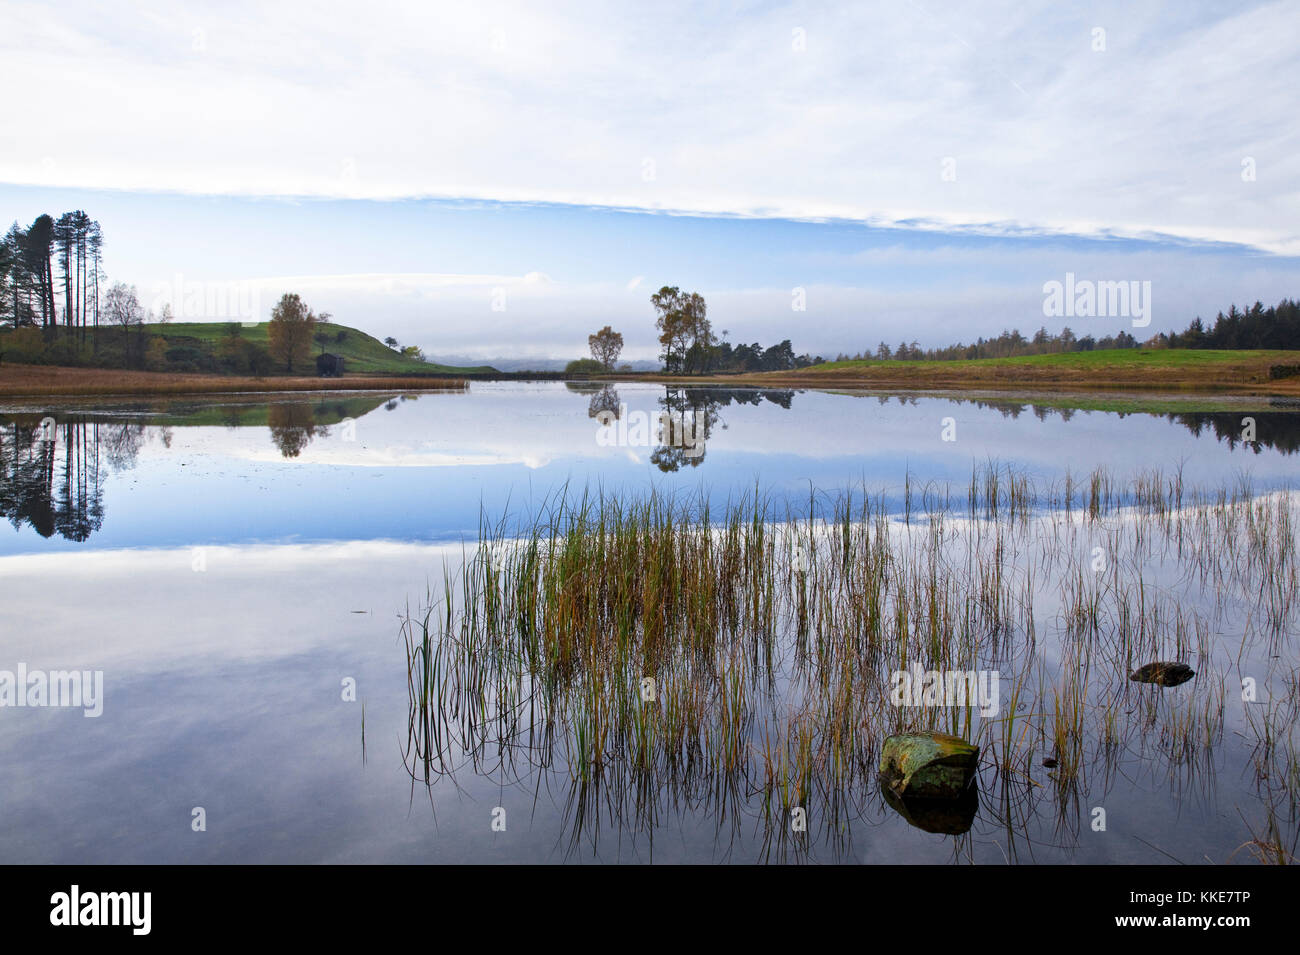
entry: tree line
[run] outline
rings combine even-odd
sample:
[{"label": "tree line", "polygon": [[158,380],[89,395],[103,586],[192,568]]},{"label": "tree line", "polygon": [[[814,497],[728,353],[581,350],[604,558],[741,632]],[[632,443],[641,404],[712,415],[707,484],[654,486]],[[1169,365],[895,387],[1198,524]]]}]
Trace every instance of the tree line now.
[{"label": "tree line", "polygon": [[[821,356],[796,355],[789,338],[766,348],[757,342],[735,345],[726,340],[729,332],[723,329],[720,337],[715,335],[707,315],[707,303],[698,292],[687,293],[676,287],[665,286],[651,295],[650,301],[656,313],[655,325],[662,350],[660,356],[665,373],[677,375],[698,375],[791,370],[825,362]],[[623,336],[607,325],[587,339],[592,358],[571,361],[565,371],[570,374],[596,374],[613,372],[624,343]]]},{"label": "tree line", "polygon": [[[904,340],[894,347],[883,341],[875,348],[855,354],[840,353],[835,360],[952,361],[1133,348],[1174,348],[1240,350],[1300,350],[1300,303],[1287,299],[1267,308],[1259,301],[1245,311],[1232,304],[1227,313],[1219,312],[1211,327],[1198,316],[1182,332],[1160,333],[1142,342],[1125,329],[1104,336],[1078,335],[1068,326],[1054,334],[1044,326],[1027,338],[1017,329],[1005,330],[996,337],[932,348]],[[665,371],[672,374],[693,375],[792,370],[824,362],[821,356],[795,355],[789,338],[766,349],[757,343],[735,345],[714,335],[703,296],[666,285],[651,296]],[[611,330],[608,326],[590,340],[593,357],[607,371],[612,370],[607,347]],[[622,336],[617,337],[617,347],[622,348]]]},{"label": "tree line", "polygon": [[15,328],[38,326],[48,332],[60,327],[68,334],[78,334],[83,342],[88,327],[98,327],[101,313],[101,286],[105,279],[102,263],[103,233],[100,224],[80,209],[54,217],[42,213],[25,229],[15,222],[0,241],[0,316]]},{"label": "tree line", "polygon": [[[135,287],[119,283],[109,286],[103,264],[104,233],[99,222],[80,209],[53,216],[42,213],[25,228],[15,221],[0,241],[0,322],[23,334],[14,336],[20,346],[9,354],[33,355],[42,360],[79,362],[88,340],[95,356],[99,354],[101,325],[121,328],[113,347],[140,362],[145,343],[138,332],[133,340],[130,332],[154,318],[139,302]],[[168,305],[160,319],[166,321],[171,317]],[[29,332],[37,338],[28,342],[23,336]]]},{"label": "tree line", "polygon": [[1287,350],[1300,349],[1300,302],[1284,299],[1276,305],[1266,308],[1257,300],[1249,310],[1241,311],[1233,304],[1226,315],[1221,310],[1217,315],[1213,326],[1208,328],[1199,316],[1181,333],[1158,336],[1166,347],[1175,348],[1235,350],[1246,349],[1270,349]]},{"label": "tree line", "polygon": [[734,345],[726,340],[728,332],[723,330],[720,340],[713,332],[704,298],[698,292],[684,293],[677,287],[664,286],[650,297],[654,308],[664,370],[672,374],[695,375],[789,370],[822,363],[825,359],[804,354],[796,355],[789,338],[766,348],[758,343]]},{"label": "tree line", "polygon": [[894,349],[882,340],[876,349],[854,354],[839,354],[836,361],[856,360],[945,361],[1015,357],[1020,356],[1141,347],[1142,343],[1125,331],[1098,339],[1092,336],[1077,337],[1068,326],[1055,335],[1042,326],[1031,338],[1026,338],[1018,329],[1006,330],[996,337],[987,339],[981,337],[974,343],[968,345],[963,343],[927,349],[920,346],[918,342],[902,342]]},{"label": "tree line", "polygon": [[1232,304],[1226,314],[1220,311],[1211,327],[1198,316],[1182,332],[1160,333],[1142,342],[1124,330],[1098,339],[1091,335],[1077,336],[1069,326],[1054,334],[1042,327],[1028,339],[1017,329],[1005,330],[995,338],[980,338],[973,344],[958,344],[926,349],[915,342],[902,342],[895,349],[882,341],[876,349],[854,354],[839,354],[836,360],[898,360],[905,361],[997,358],[1114,349],[1151,348],[1241,350],[1300,350],[1300,303],[1285,298],[1278,305],[1265,308],[1259,301],[1245,311]]},{"label": "tree line", "polygon": [[281,367],[287,374],[308,369],[313,341],[324,350],[327,340],[342,341],[343,332],[327,332],[330,314],[313,312],[296,293],[285,294],[272,311],[266,348],[245,339],[238,323],[229,324],[214,355],[212,347],[192,336],[147,335],[144,326],[155,321],[165,324],[172,319],[171,306],[163,304],[161,314],[155,316],[140,301],[136,287],[119,282],[109,286],[103,264],[104,234],[99,222],[80,209],[58,215],[40,214],[25,228],[15,221],[0,241],[0,323],[14,330],[0,345],[0,358],[42,363],[78,364],[174,371],[202,371],[265,374]]}]

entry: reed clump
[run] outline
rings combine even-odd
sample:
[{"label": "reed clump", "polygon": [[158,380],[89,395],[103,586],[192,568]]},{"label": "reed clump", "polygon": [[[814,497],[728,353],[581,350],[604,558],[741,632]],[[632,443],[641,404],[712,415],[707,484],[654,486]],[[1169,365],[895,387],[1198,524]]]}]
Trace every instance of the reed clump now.
[{"label": "reed clump", "polygon": [[[1148,473],[1124,483],[1103,472],[1048,488],[991,461],[974,471],[960,510],[961,493],[905,481],[902,497],[864,489],[810,497],[797,505],[755,492],[719,503],[706,496],[562,494],[522,521],[485,526],[420,609],[403,617],[411,712],[406,750],[411,775],[430,785],[464,767],[505,780],[561,780],[575,839],[604,814],[626,825],[651,828],[667,809],[709,813],[737,828],[747,820],[770,835],[801,809],[828,839],[839,839],[879,798],[875,777],[879,745],[890,732],[930,729],[959,734],[983,747],[983,785],[1058,786],[1057,814],[1078,812],[1095,767],[1107,786],[1124,760],[1181,774],[1206,764],[1224,735],[1232,661],[1262,659],[1297,634],[1296,496],[1254,493],[1247,487],[1201,491],[1185,486],[1181,476]],[[898,704],[896,673],[996,670],[997,699],[991,707],[930,700]],[[1257,713],[1251,726],[1268,738],[1271,780],[1294,794],[1298,774],[1285,722],[1295,705]],[[1199,677],[1178,689],[1135,687],[1126,676],[1150,658],[1195,662]],[[1296,696],[1285,673],[1260,675]]]}]

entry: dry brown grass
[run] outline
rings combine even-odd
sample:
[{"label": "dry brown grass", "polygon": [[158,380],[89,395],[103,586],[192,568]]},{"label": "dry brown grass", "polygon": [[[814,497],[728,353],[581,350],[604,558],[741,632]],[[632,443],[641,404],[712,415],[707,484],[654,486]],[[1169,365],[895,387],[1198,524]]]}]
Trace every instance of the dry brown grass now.
[{"label": "dry brown grass", "polygon": [[956,361],[888,362],[827,367],[815,366],[794,371],[745,374],[711,378],[686,378],[658,375],[649,378],[702,384],[714,382],[762,387],[865,388],[890,387],[911,390],[979,388],[1056,391],[1128,391],[1203,392],[1244,395],[1300,397],[1300,377],[1270,380],[1269,369],[1274,364],[1294,362],[1299,355],[1295,352],[1262,352],[1220,353],[1214,362],[1184,363],[1182,352],[1154,352],[1147,361],[1134,361],[1135,352],[1096,352],[1097,362]]},{"label": "dry brown grass", "polygon": [[0,364],[0,396],[12,397],[33,396],[166,395],[311,391],[368,390],[460,390],[466,387],[465,379],[458,378],[359,376],[337,378],[301,377],[269,377],[265,378],[29,365]]}]

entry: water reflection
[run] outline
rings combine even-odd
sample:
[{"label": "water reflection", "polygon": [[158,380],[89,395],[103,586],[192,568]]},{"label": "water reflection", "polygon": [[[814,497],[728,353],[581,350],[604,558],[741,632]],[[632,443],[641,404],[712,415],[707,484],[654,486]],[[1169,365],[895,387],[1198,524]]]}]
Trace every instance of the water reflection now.
[{"label": "water reflection", "polygon": [[[1257,455],[1268,449],[1288,455],[1300,452],[1300,405],[1289,399],[1269,399],[1263,411],[1253,406],[1241,411],[1193,411],[1185,412],[1144,410],[1136,399],[1128,409],[1117,403],[1112,411],[1103,400],[1091,408],[1088,397],[1077,398],[1078,407],[1063,403],[1049,404],[1002,398],[972,398],[907,394],[880,394],[874,396],[881,406],[893,402],[903,407],[914,407],[927,398],[996,411],[1012,421],[1027,413],[1044,422],[1054,418],[1068,423],[1080,413],[1114,414],[1118,420],[1133,415],[1162,418],[1187,430],[1194,436],[1211,435],[1234,450],[1244,446]],[[724,388],[715,386],[667,386],[657,400],[658,407],[676,421],[697,421],[706,440],[718,423],[727,428],[720,411],[730,405],[756,407],[767,404],[791,411],[796,394],[804,394],[791,389]],[[616,386],[587,383],[568,383],[570,390],[591,396],[587,415],[595,419],[602,411],[618,415],[621,402]],[[697,467],[704,461],[704,453],[696,457],[683,456],[682,447],[662,441],[651,458],[662,472],[676,471],[684,465]]]},{"label": "water reflection", "polygon": [[[931,846],[918,833],[945,835],[954,855],[976,861],[1080,861],[1126,850],[1146,860],[1185,853],[1219,862],[1244,841],[1238,823],[1293,847],[1297,836],[1294,648],[1298,579],[1293,537],[1300,501],[1293,495],[1256,496],[1247,489],[1185,498],[1172,486],[1131,509],[1101,502],[1081,520],[1066,507],[1031,519],[1021,500],[1038,492],[1003,487],[994,506],[966,519],[962,504],[938,504],[904,522],[843,497],[824,523],[795,514],[786,525],[771,525],[747,506],[711,516],[726,531],[713,535],[690,502],[581,500],[571,512],[552,501],[532,537],[493,536],[468,553],[440,596],[401,619],[407,666],[406,771],[435,807],[474,787],[530,800],[534,820],[552,800],[568,852],[608,850],[679,826],[682,838],[768,860],[806,857],[821,843],[838,859],[860,845]],[[981,748],[980,782],[954,801],[894,798],[876,775],[883,740],[900,731],[937,730],[958,734]],[[989,673],[1006,692],[988,713],[937,699],[899,703],[887,689],[907,659]],[[1196,684],[1148,687],[1131,681],[1132,661],[1179,656],[1197,659]],[[1098,805],[1137,823],[1139,848],[1091,839]],[[1240,673],[1260,679],[1260,698],[1288,702],[1257,707],[1239,705]],[[1105,540],[1114,571],[1104,574],[1092,563]]]},{"label": "water reflection", "polygon": [[[248,426],[263,421],[269,430],[272,442],[285,459],[297,458],[315,437],[329,437],[330,425],[351,422],[383,405],[389,412],[400,405],[398,398],[371,397],[309,401],[294,400],[277,402],[248,409],[233,424],[227,416],[227,427]],[[402,400],[415,400],[419,396],[403,395]]]},{"label": "water reflection", "polygon": [[[1234,451],[1243,446],[1256,454],[1272,449],[1288,456],[1300,450],[1300,404],[1287,399],[1271,399],[1266,406],[1271,410],[1160,412],[1140,410],[1117,410],[1108,412],[1121,419],[1134,414],[1161,417],[1184,428],[1194,436],[1211,435]],[[970,402],[974,406],[998,411],[1005,417],[1013,420],[1028,412],[1041,421],[1057,418],[1068,423],[1084,408],[1003,400],[949,398],[953,402],[959,404]],[[880,396],[881,403],[887,402],[890,396]]]},{"label": "water reflection", "polygon": [[132,466],[143,434],[143,424],[103,424],[76,417],[59,423],[45,416],[28,415],[10,419],[0,431],[0,512],[16,529],[26,523],[45,539],[57,535],[72,541],[85,541],[103,523],[103,483],[106,467],[122,469]]},{"label": "water reflection", "polygon": [[328,426],[317,423],[313,407],[306,403],[297,402],[273,405],[269,410],[268,424],[272,440],[284,458],[296,458],[316,435],[328,436]]},{"label": "water reflection", "polygon": [[[766,402],[790,411],[795,392],[788,389],[729,389],[716,387],[666,386],[657,401],[659,410],[656,432],[657,442],[649,460],[662,473],[678,472],[684,465],[695,469],[705,462],[707,454],[707,442],[716,427],[727,428],[720,410],[733,404],[756,407]],[[615,386],[586,383],[568,383],[569,390],[590,395],[587,416],[607,424],[621,420],[625,407]]]},{"label": "water reflection", "polygon": [[1199,437],[1203,432],[1210,433],[1234,450],[1245,443],[1257,455],[1265,449],[1272,449],[1288,455],[1300,452],[1300,416],[1293,411],[1289,413],[1281,412],[1257,413],[1249,416],[1255,421],[1256,436],[1254,441],[1243,441],[1243,415],[1238,413],[1195,413],[1168,415],[1169,419],[1185,427],[1193,434]]},{"label": "water reflection", "polygon": [[101,528],[105,517],[104,488],[107,475],[133,469],[142,448],[152,437],[164,448],[171,448],[174,426],[192,427],[219,423],[230,429],[254,426],[267,426],[272,441],[284,458],[296,458],[315,437],[329,435],[329,425],[361,417],[385,402],[384,398],[367,397],[309,402],[237,403],[205,406],[191,402],[164,406],[146,405],[109,412],[29,412],[0,415],[0,512],[16,529],[29,525],[43,538],[59,537],[81,543]]},{"label": "water reflection", "polygon": [[960,835],[969,831],[974,821],[979,805],[979,798],[975,788],[970,789],[962,798],[955,800],[939,800],[909,799],[898,796],[888,787],[881,787],[880,792],[888,805],[912,826],[925,832],[948,835]]},{"label": "water reflection", "polygon": [[[542,491],[573,480],[636,487],[662,480],[690,480],[709,461],[708,478],[722,496],[761,475],[785,489],[814,479],[823,486],[894,476],[912,461],[933,481],[963,481],[972,461],[995,455],[1061,474],[1160,459],[1171,466],[1194,455],[1188,480],[1218,480],[1242,467],[1233,452],[1290,457],[1300,449],[1300,412],[1281,401],[1242,403],[1242,410],[1179,411],[1179,398],[1149,405],[1086,396],[1027,401],[1008,396],[836,394],[806,391],[633,383],[570,383],[558,385],[480,385],[464,397],[403,394],[213,397],[151,401],[92,398],[74,408],[18,407],[0,411],[0,512],[20,533],[32,528],[37,538],[136,546],[201,535],[208,540],[296,538],[338,539],[344,533],[411,539],[446,539],[476,527],[481,508],[499,509],[525,481]],[[630,416],[649,424],[639,444],[610,448],[597,439],[595,422],[610,420],[628,433]],[[215,518],[207,525],[193,512],[188,490],[202,480]],[[944,446],[938,440],[940,418],[954,412],[960,418],[961,441]],[[154,467],[120,483],[109,478],[134,468],[143,448],[152,445]],[[1288,466],[1276,457],[1253,467],[1275,484]],[[270,460],[302,465],[289,481],[262,468]],[[321,503],[346,493],[353,506],[343,515]],[[370,476],[384,479],[387,495],[369,495]],[[131,512],[104,531],[108,510]],[[9,549],[34,546],[10,537]]]},{"label": "water reflection", "polygon": [[[990,761],[980,781],[980,804],[971,822],[894,808],[868,779],[877,761],[863,757],[853,785],[810,790],[807,831],[795,832],[781,813],[768,814],[754,795],[754,775],[708,771],[720,735],[691,734],[675,773],[634,771],[633,748],[610,749],[605,774],[590,773],[566,749],[564,727],[527,707],[549,688],[511,680],[520,717],[507,726],[520,745],[497,748],[499,726],[447,695],[476,729],[455,754],[465,770],[428,793],[436,809],[411,812],[411,780],[394,748],[411,721],[406,670],[395,647],[392,612],[437,592],[446,560],[456,581],[464,548],[381,541],[207,547],[205,573],[194,573],[192,548],[51,548],[0,558],[7,593],[35,596],[57,581],[76,581],[76,600],[15,599],[0,605],[4,658],[46,668],[70,665],[105,669],[107,704],[102,720],[32,709],[12,710],[0,724],[0,755],[25,771],[0,779],[0,846],[10,862],[445,862],[599,860],[709,861],[1038,862],[1249,861],[1257,834],[1293,838],[1297,707],[1294,637],[1265,644],[1253,659],[1237,659],[1268,598],[1241,582],[1261,579],[1256,547],[1232,551],[1209,525],[1176,538],[1201,569],[1190,579],[1149,560],[1113,562],[1142,576],[1105,578],[1132,589],[1133,614],[1101,613],[1102,634],[1065,642],[1089,648],[1097,708],[1077,735],[1080,771],[1071,777],[1041,764],[1048,740],[1027,731],[1025,759],[1006,771]],[[71,494],[91,515],[96,488],[105,486],[126,522],[137,498],[152,499],[151,470],[174,474],[190,451],[183,428],[88,416],[60,417],[49,449],[40,447],[42,416],[34,414],[1,429],[6,494],[15,470],[46,486],[51,513],[60,510],[71,458]],[[1196,682],[1168,691],[1130,683],[1128,663],[1113,653],[1116,630],[1159,623],[1171,639],[1220,648]],[[1057,629],[1079,619],[1043,565],[1033,645],[1049,665],[1025,685],[1053,687]],[[259,429],[243,428],[239,437],[276,458],[275,466],[251,478],[300,478],[310,451],[286,464]],[[221,814],[223,839],[195,841],[188,827],[189,808],[201,801]],[[1165,516],[1155,514],[1142,534],[1116,534],[1175,560]],[[1204,626],[1181,626],[1175,585],[1206,593]],[[1234,552],[1241,555],[1240,579],[1222,582],[1205,567]],[[1090,559],[1092,538],[1051,550],[1076,564]],[[1242,672],[1260,680],[1260,705],[1238,703]],[[492,832],[489,813],[496,805],[509,808],[509,832]],[[1109,836],[1091,829],[1096,805],[1112,812]],[[828,645],[816,636],[816,610],[807,647],[811,666]],[[60,805],[76,827],[51,826],[49,805]],[[357,678],[358,702],[340,700],[342,678]],[[435,417],[453,406],[425,400],[415,409]],[[222,520],[257,502],[252,496],[222,512]],[[998,723],[989,750],[992,760],[1004,735]],[[1038,565],[1038,548],[1011,547]],[[1065,576],[1092,589],[1092,573]],[[591,424],[576,406],[574,432]],[[223,485],[204,484],[212,499],[222,499]],[[134,470],[126,482],[112,478],[119,466]],[[496,656],[476,653],[483,674]],[[1041,710],[1027,700],[1018,720]],[[205,538],[189,525],[185,544]],[[195,477],[181,491],[192,501]]]},{"label": "water reflection", "polygon": [[613,385],[606,385],[591,395],[587,413],[589,418],[596,419],[603,415],[612,415],[616,420],[620,417],[622,404],[619,394]]}]

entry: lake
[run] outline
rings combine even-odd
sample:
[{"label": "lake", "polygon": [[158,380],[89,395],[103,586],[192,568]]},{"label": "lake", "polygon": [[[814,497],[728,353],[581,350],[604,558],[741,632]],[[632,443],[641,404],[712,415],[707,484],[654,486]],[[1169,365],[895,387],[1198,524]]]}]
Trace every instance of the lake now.
[{"label": "lake", "polygon": [[[10,863],[318,862],[1251,862],[1277,845],[1294,852],[1300,767],[1291,733],[1297,720],[1295,497],[1300,408],[1261,400],[960,395],[472,382],[465,392],[5,401],[0,413],[0,673],[100,672],[99,706],[0,706],[0,855]],[[731,766],[710,741],[687,745],[689,769],[658,743],[635,774],[616,746],[593,778],[572,701],[546,703],[525,724],[441,709],[434,772],[411,679],[410,625],[441,601],[484,535],[508,550],[534,523],[584,495],[613,502],[668,501],[688,534],[743,505],[767,527],[776,639],[732,673],[724,649],[710,647],[708,664],[664,662],[664,676],[709,672],[749,684],[734,724],[718,723],[716,694],[701,698],[701,728],[735,726]],[[906,664],[891,651],[925,646],[919,603],[938,593],[935,657],[908,660],[998,673],[1000,710],[961,724],[982,746],[976,805],[934,817],[889,803],[871,772],[886,728],[949,726],[951,709],[889,710],[879,687]],[[776,799],[767,758],[801,719],[815,741],[795,796]],[[510,690],[504,668],[520,663],[495,644],[490,655],[444,657],[458,689],[477,679]],[[846,709],[825,709],[815,674],[853,654],[865,670]],[[882,547],[880,621],[846,614],[865,584],[847,558]],[[1198,675],[1177,688],[1133,684],[1125,674],[1148,659],[1185,659]],[[824,650],[823,640],[859,625],[883,627],[874,648]],[[826,712],[856,714],[839,742],[824,749]],[[513,693],[541,694],[541,670],[513,680]],[[811,599],[811,623],[782,613]],[[802,810],[807,829],[787,825],[791,804]],[[980,573],[996,564],[1000,581],[980,584]],[[991,590],[1004,607],[975,606]]]}]

